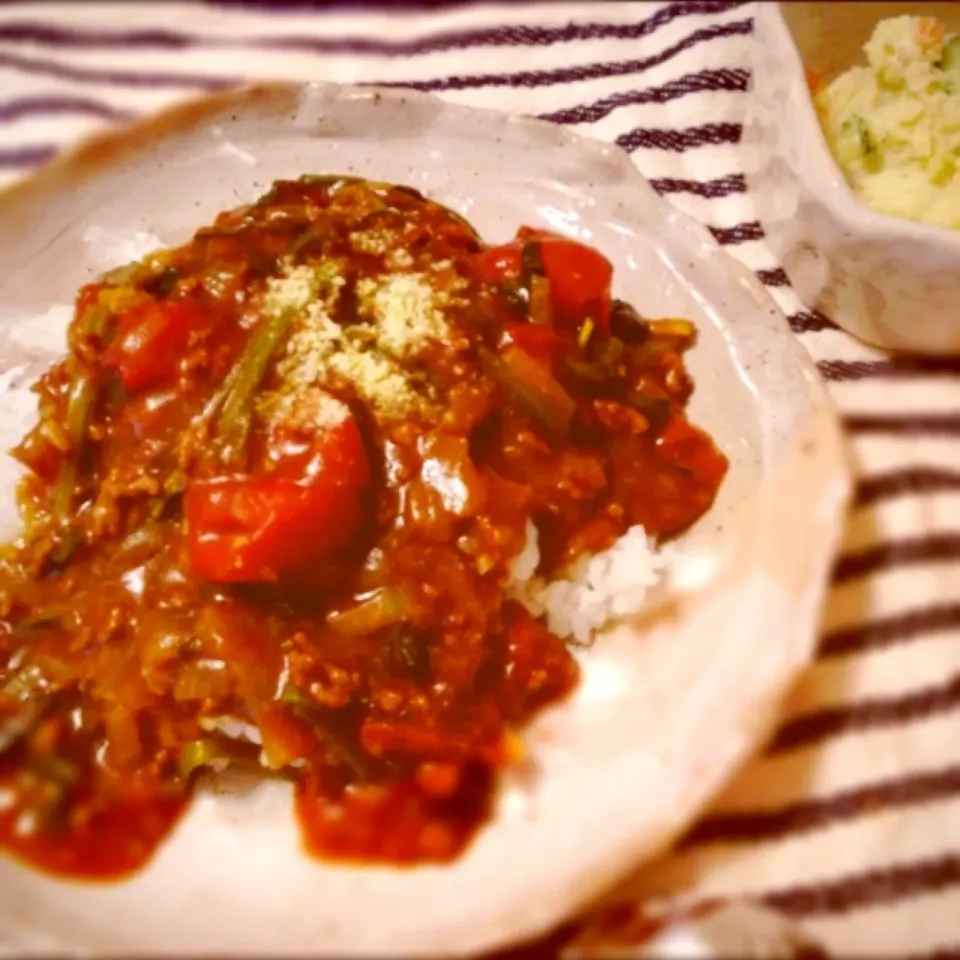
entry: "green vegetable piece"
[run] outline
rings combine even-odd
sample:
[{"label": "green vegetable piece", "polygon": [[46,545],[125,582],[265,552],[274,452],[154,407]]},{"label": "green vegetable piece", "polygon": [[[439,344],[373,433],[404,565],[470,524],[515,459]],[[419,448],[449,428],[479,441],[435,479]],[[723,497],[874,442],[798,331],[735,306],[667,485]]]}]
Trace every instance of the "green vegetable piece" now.
[{"label": "green vegetable piece", "polygon": [[80,779],[80,768],[70,760],[55,755],[46,754],[31,759],[29,765],[41,781],[38,792],[34,797],[32,807],[41,824],[48,828],[56,828],[62,826],[69,811],[71,798]]},{"label": "green vegetable piece", "polygon": [[577,405],[543,365],[520,349],[509,348],[502,359],[484,349],[480,354],[481,362],[487,374],[497,380],[548,430],[557,434],[566,434]]},{"label": "green vegetable piece", "polygon": [[93,415],[96,396],[96,391],[92,381],[88,376],[81,374],[72,383],[69,390],[66,420],[67,429],[72,445],[72,451],[68,453],[59,473],[53,492],[53,512],[62,521],[66,520],[70,514],[78,476],[78,462],[85,446],[86,437]]},{"label": "green vegetable piece", "polygon": [[45,754],[35,760],[35,765],[39,773],[46,779],[63,788],[71,788],[79,782],[80,776],[80,770],[76,763],[54,754]]},{"label": "green vegetable piece", "polygon": [[[83,370],[76,356],[71,356],[67,362],[71,380],[68,390],[68,399],[66,417],[66,438],[71,448],[62,464],[52,495],[54,514],[63,522],[69,518],[78,475],[79,463],[85,451],[89,428],[92,421],[99,394],[95,381]],[[96,304],[83,314],[71,330],[71,348],[75,348],[89,338],[104,338],[111,320],[111,314],[107,309]]]},{"label": "green vegetable piece", "polygon": [[179,279],[179,271],[173,267],[166,267],[156,276],[147,281],[143,285],[145,290],[153,296],[160,299],[167,297],[173,290]]},{"label": "green vegetable piece", "polygon": [[167,498],[160,496],[149,498],[147,505],[147,513],[151,520],[159,520],[163,515],[167,506]]},{"label": "green vegetable piece", "polygon": [[670,403],[669,398],[640,393],[632,390],[626,397],[628,404],[643,415],[654,430],[662,428],[669,419],[670,411]]},{"label": "green vegetable piece", "polygon": [[401,588],[385,587],[374,591],[353,606],[341,612],[335,612],[328,615],[326,622],[333,630],[346,635],[367,635],[405,620],[410,611],[411,603],[409,595]]},{"label": "green vegetable piece", "polygon": [[[53,695],[49,680],[36,664],[31,664],[18,668],[9,674],[0,691],[5,698],[20,701],[22,705],[32,704],[41,710],[45,710]],[[6,721],[0,719],[0,727]]]},{"label": "green vegetable piece", "polygon": [[567,357],[563,362],[565,367],[578,379],[595,384],[603,383],[607,377],[606,370],[602,364],[589,361],[574,357]]},{"label": "green vegetable piece", "polygon": [[865,171],[871,173],[877,172],[881,166],[881,160],[878,144],[868,122],[862,117],[856,116],[851,119],[852,128],[846,123],[841,127],[856,138],[861,160]]},{"label": "green vegetable piece", "polygon": [[320,223],[311,226],[302,233],[294,242],[289,249],[288,254],[291,258],[295,257],[307,247],[318,241],[322,241],[331,236],[331,230],[329,224],[325,223]]},{"label": "green vegetable piece", "polygon": [[311,699],[301,690],[291,683],[286,683],[283,688],[279,698],[282,703],[292,706],[310,706],[312,703]]},{"label": "green vegetable piece", "polygon": [[71,349],[87,338],[102,338],[107,334],[113,314],[105,307],[98,304],[89,308],[72,327],[70,333],[70,343]]},{"label": "green vegetable piece", "polygon": [[49,561],[59,567],[66,565],[85,540],[77,530],[68,528],[62,530],[57,534],[55,546],[49,555]]},{"label": "green vegetable piece", "polygon": [[165,478],[163,485],[163,492],[165,496],[172,497],[184,492],[187,486],[188,479],[186,474],[183,471],[175,470]]},{"label": "green vegetable piece", "polygon": [[297,714],[311,725],[319,738],[335,749],[358,777],[368,778],[372,772],[371,763],[354,740],[352,733],[345,729],[344,716],[342,711],[327,710],[319,706],[305,693],[288,682],[282,690],[279,698],[281,702],[290,705]]},{"label": "green vegetable piece", "polygon": [[36,701],[24,705],[14,713],[0,720],[0,758],[28,737],[36,727],[43,714],[43,708]]},{"label": "green vegetable piece", "polygon": [[625,351],[625,345],[620,339],[614,336],[610,336],[600,342],[596,347],[592,359],[603,366],[608,377],[613,377]]},{"label": "green vegetable piece", "polygon": [[66,611],[60,608],[52,607],[38,610],[21,620],[11,629],[10,636],[16,639],[28,639],[55,625],[59,625]]},{"label": "green vegetable piece", "polygon": [[103,274],[101,280],[105,283],[118,286],[135,285],[140,275],[146,269],[139,261],[135,261],[115,268]]},{"label": "green vegetable piece", "polygon": [[210,766],[213,761],[221,758],[222,754],[216,742],[206,738],[191,741],[185,744],[181,749],[178,761],[179,775],[184,779],[188,779],[196,772],[205,767]]},{"label": "green vegetable piece", "polygon": [[95,389],[91,379],[85,376],[81,376],[73,381],[69,390],[66,420],[67,431],[75,450],[82,447],[92,418]]},{"label": "green vegetable piece", "polygon": [[960,36],[952,36],[945,43],[941,59],[937,65],[942,70],[948,72],[954,72],[960,70]]},{"label": "green vegetable piece", "polygon": [[210,398],[197,419],[201,422],[208,423],[216,416],[233,389],[241,372],[241,365],[239,359],[230,369],[219,387]]},{"label": "green vegetable piece", "polygon": [[237,461],[245,452],[252,424],[254,396],[261,383],[271,357],[289,332],[294,314],[293,310],[265,317],[248,341],[242,354],[235,365],[236,372],[229,390],[224,398],[215,436],[215,447],[223,461]]},{"label": "green vegetable piece", "polygon": [[450,207],[433,201],[426,201],[429,207],[433,209],[439,209],[456,222],[468,232],[473,239],[479,242],[479,236],[471,223]]}]

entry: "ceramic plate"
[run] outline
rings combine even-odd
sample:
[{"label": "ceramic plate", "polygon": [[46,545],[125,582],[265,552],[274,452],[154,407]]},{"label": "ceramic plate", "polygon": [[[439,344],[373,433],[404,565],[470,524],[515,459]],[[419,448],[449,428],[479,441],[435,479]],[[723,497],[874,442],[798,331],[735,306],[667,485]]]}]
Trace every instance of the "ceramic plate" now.
[{"label": "ceramic plate", "polygon": [[[504,777],[492,821],[455,865],[401,869],[328,865],[302,854],[287,790],[271,783],[243,793],[203,792],[145,872],[113,886],[57,882],[0,859],[0,923],[12,944],[104,953],[178,953],[451,956],[472,953],[536,935],[565,918],[678,835],[769,730],[781,694],[812,655],[817,618],[850,487],[837,420],[815,372],[777,308],[750,273],[718,248],[705,229],[658,198],[622,151],[545,123],[451,105],[426,96],[324,85],[258,87],[189,103],[142,124],[94,139],[0,197],[0,354],[6,392],[0,398],[0,441],[10,447],[32,415],[32,399],[17,388],[63,350],[64,311],[78,286],[105,268],[127,261],[151,235],[179,244],[221,210],[252,200],[277,178],[338,171],[408,184],[465,214],[489,241],[506,241],[520,223],[549,227],[597,245],[615,264],[615,292],[647,316],[685,316],[699,324],[700,338],[688,361],[697,386],[691,415],[711,432],[731,460],[731,471],[714,508],[680,541],[680,559],[663,595],[642,617],[609,630],[583,656],[584,679],[571,699],[541,715],[526,733],[533,766]],[[3,520],[12,523],[12,460],[0,478]]]}]

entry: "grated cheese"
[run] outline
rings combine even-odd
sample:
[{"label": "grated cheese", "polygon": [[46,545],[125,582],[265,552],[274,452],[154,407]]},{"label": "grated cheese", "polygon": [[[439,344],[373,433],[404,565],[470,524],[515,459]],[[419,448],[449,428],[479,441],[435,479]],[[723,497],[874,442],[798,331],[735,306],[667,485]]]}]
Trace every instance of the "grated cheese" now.
[{"label": "grated cheese", "polygon": [[284,265],[284,272],[281,276],[268,278],[263,305],[269,314],[278,315],[288,312],[300,313],[319,300],[329,309],[333,309],[339,296],[340,289],[346,284],[336,261],[325,260],[317,263],[294,266],[287,261]]},{"label": "grated cheese", "polygon": [[[401,419],[415,412],[425,412],[435,403],[425,386],[402,364],[421,355],[431,341],[446,339],[452,335],[444,310],[461,302],[450,294],[463,288],[467,283],[454,274],[439,291],[424,274],[394,273],[360,279],[355,286],[359,322],[342,325],[335,319],[341,291],[346,284],[338,263],[326,260],[294,267],[286,262],[282,276],[268,280],[263,305],[267,311],[294,311],[298,318],[277,369],[280,387],[262,398],[257,410],[269,423],[317,423],[317,417],[335,416],[333,409],[326,410],[316,396],[306,399],[309,390],[326,397],[325,390],[353,392],[380,416]],[[361,232],[352,235],[351,243],[372,244],[369,237]]]},{"label": "grated cheese", "polygon": [[383,230],[368,230],[353,232],[350,237],[351,247],[358,252],[376,256],[385,256],[395,245],[399,236],[393,231]]},{"label": "grated cheese", "polygon": [[352,383],[360,395],[380,413],[389,417],[401,418],[422,404],[421,398],[411,385],[404,371],[397,365],[382,355],[371,352],[349,349],[334,355],[331,361],[331,367],[341,378]]},{"label": "grated cheese", "polygon": [[395,357],[413,357],[420,353],[429,339],[440,340],[450,335],[450,329],[443,314],[443,307],[449,305],[449,297],[439,293],[421,276],[413,274],[393,274],[386,277],[361,281],[357,286],[361,314],[371,316],[379,328],[379,342],[384,349]]},{"label": "grated cheese", "polygon": [[274,391],[264,395],[258,403],[258,413],[274,428],[283,426],[295,432],[309,433],[319,428],[333,428],[346,421],[350,412],[346,404],[316,386],[293,391]]},{"label": "grated cheese", "polygon": [[405,270],[411,268],[414,264],[414,259],[411,253],[405,248],[400,247],[393,250],[388,257],[388,264],[392,269]]},{"label": "grated cheese", "polygon": [[314,302],[306,312],[304,320],[291,337],[284,357],[277,370],[294,391],[318,384],[330,387],[350,386],[380,414],[401,417],[417,405],[418,397],[411,389],[406,375],[395,361],[375,351],[375,332],[361,326],[342,327],[334,322],[321,304]]}]

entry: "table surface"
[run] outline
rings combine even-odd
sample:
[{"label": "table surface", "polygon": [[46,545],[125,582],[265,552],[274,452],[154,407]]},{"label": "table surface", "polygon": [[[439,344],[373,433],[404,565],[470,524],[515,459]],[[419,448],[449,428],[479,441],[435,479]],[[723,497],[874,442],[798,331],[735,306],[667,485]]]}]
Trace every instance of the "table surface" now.
[{"label": "table surface", "polygon": [[843,416],[861,476],[823,619],[819,658],[789,697],[781,726],[764,752],[739,775],[696,828],[663,860],[640,871],[616,896],[641,902],[660,897],[754,896],[803,924],[833,952],[899,956],[960,948],[960,786],[960,377],[960,361],[895,358],[857,343],[825,317],[799,304],[786,276],[767,248],[743,174],[749,162],[741,125],[747,100],[753,3],[702,0],[676,3],[564,3],[455,6],[433,2],[399,13],[353,3],[323,12],[308,4],[105,4],[9,3],[0,7],[0,181],[13,180],[85,134],[196,94],[262,78],[405,82],[459,102],[548,117],[624,147],[662,195],[711,227],[718,241],[758,274],[783,309],[796,336],[816,361]]}]

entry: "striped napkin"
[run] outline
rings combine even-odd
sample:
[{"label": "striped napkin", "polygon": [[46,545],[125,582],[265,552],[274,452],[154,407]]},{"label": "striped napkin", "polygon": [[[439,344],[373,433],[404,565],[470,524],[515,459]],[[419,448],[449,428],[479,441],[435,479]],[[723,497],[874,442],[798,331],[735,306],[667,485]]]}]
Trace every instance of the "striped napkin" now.
[{"label": "striped napkin", "polygon": [[[612,898],[619,904],[587,918],[582,943],[648,940],[660,922],[643,919],[658,909],[695,905],[686,933],[711,913],[702,906],[746,898],[766,908],[744,914],[799,925],[772,950],[781,954],[808,934],[832,953],[882,956],[960,954],[960,636],[960,361],[892,357],[854,342],[825,317],[799,304],[781,266],[771,258],[746,180],[741,122],[747,105],[753,2],[691,0],[673,3],[555,3],[452,7],[420,12],[326,12],[282,5],[6,3],[0,10],[0,176],[11,181],[86,133],[203,91],[223,89],[258,77],[381,82],[435,92],[454,101],[537,115],[623,146],[662,195],[709,226],[718,242],[757,273],[788,316],[791,328],[817,362],[844,416],[862,476],[823,622],[819,659],[791,695],[780,728],[767,747],[668,856],[644,870]],[[720,940],[720,953],[745,955],[746,946]]]}]

